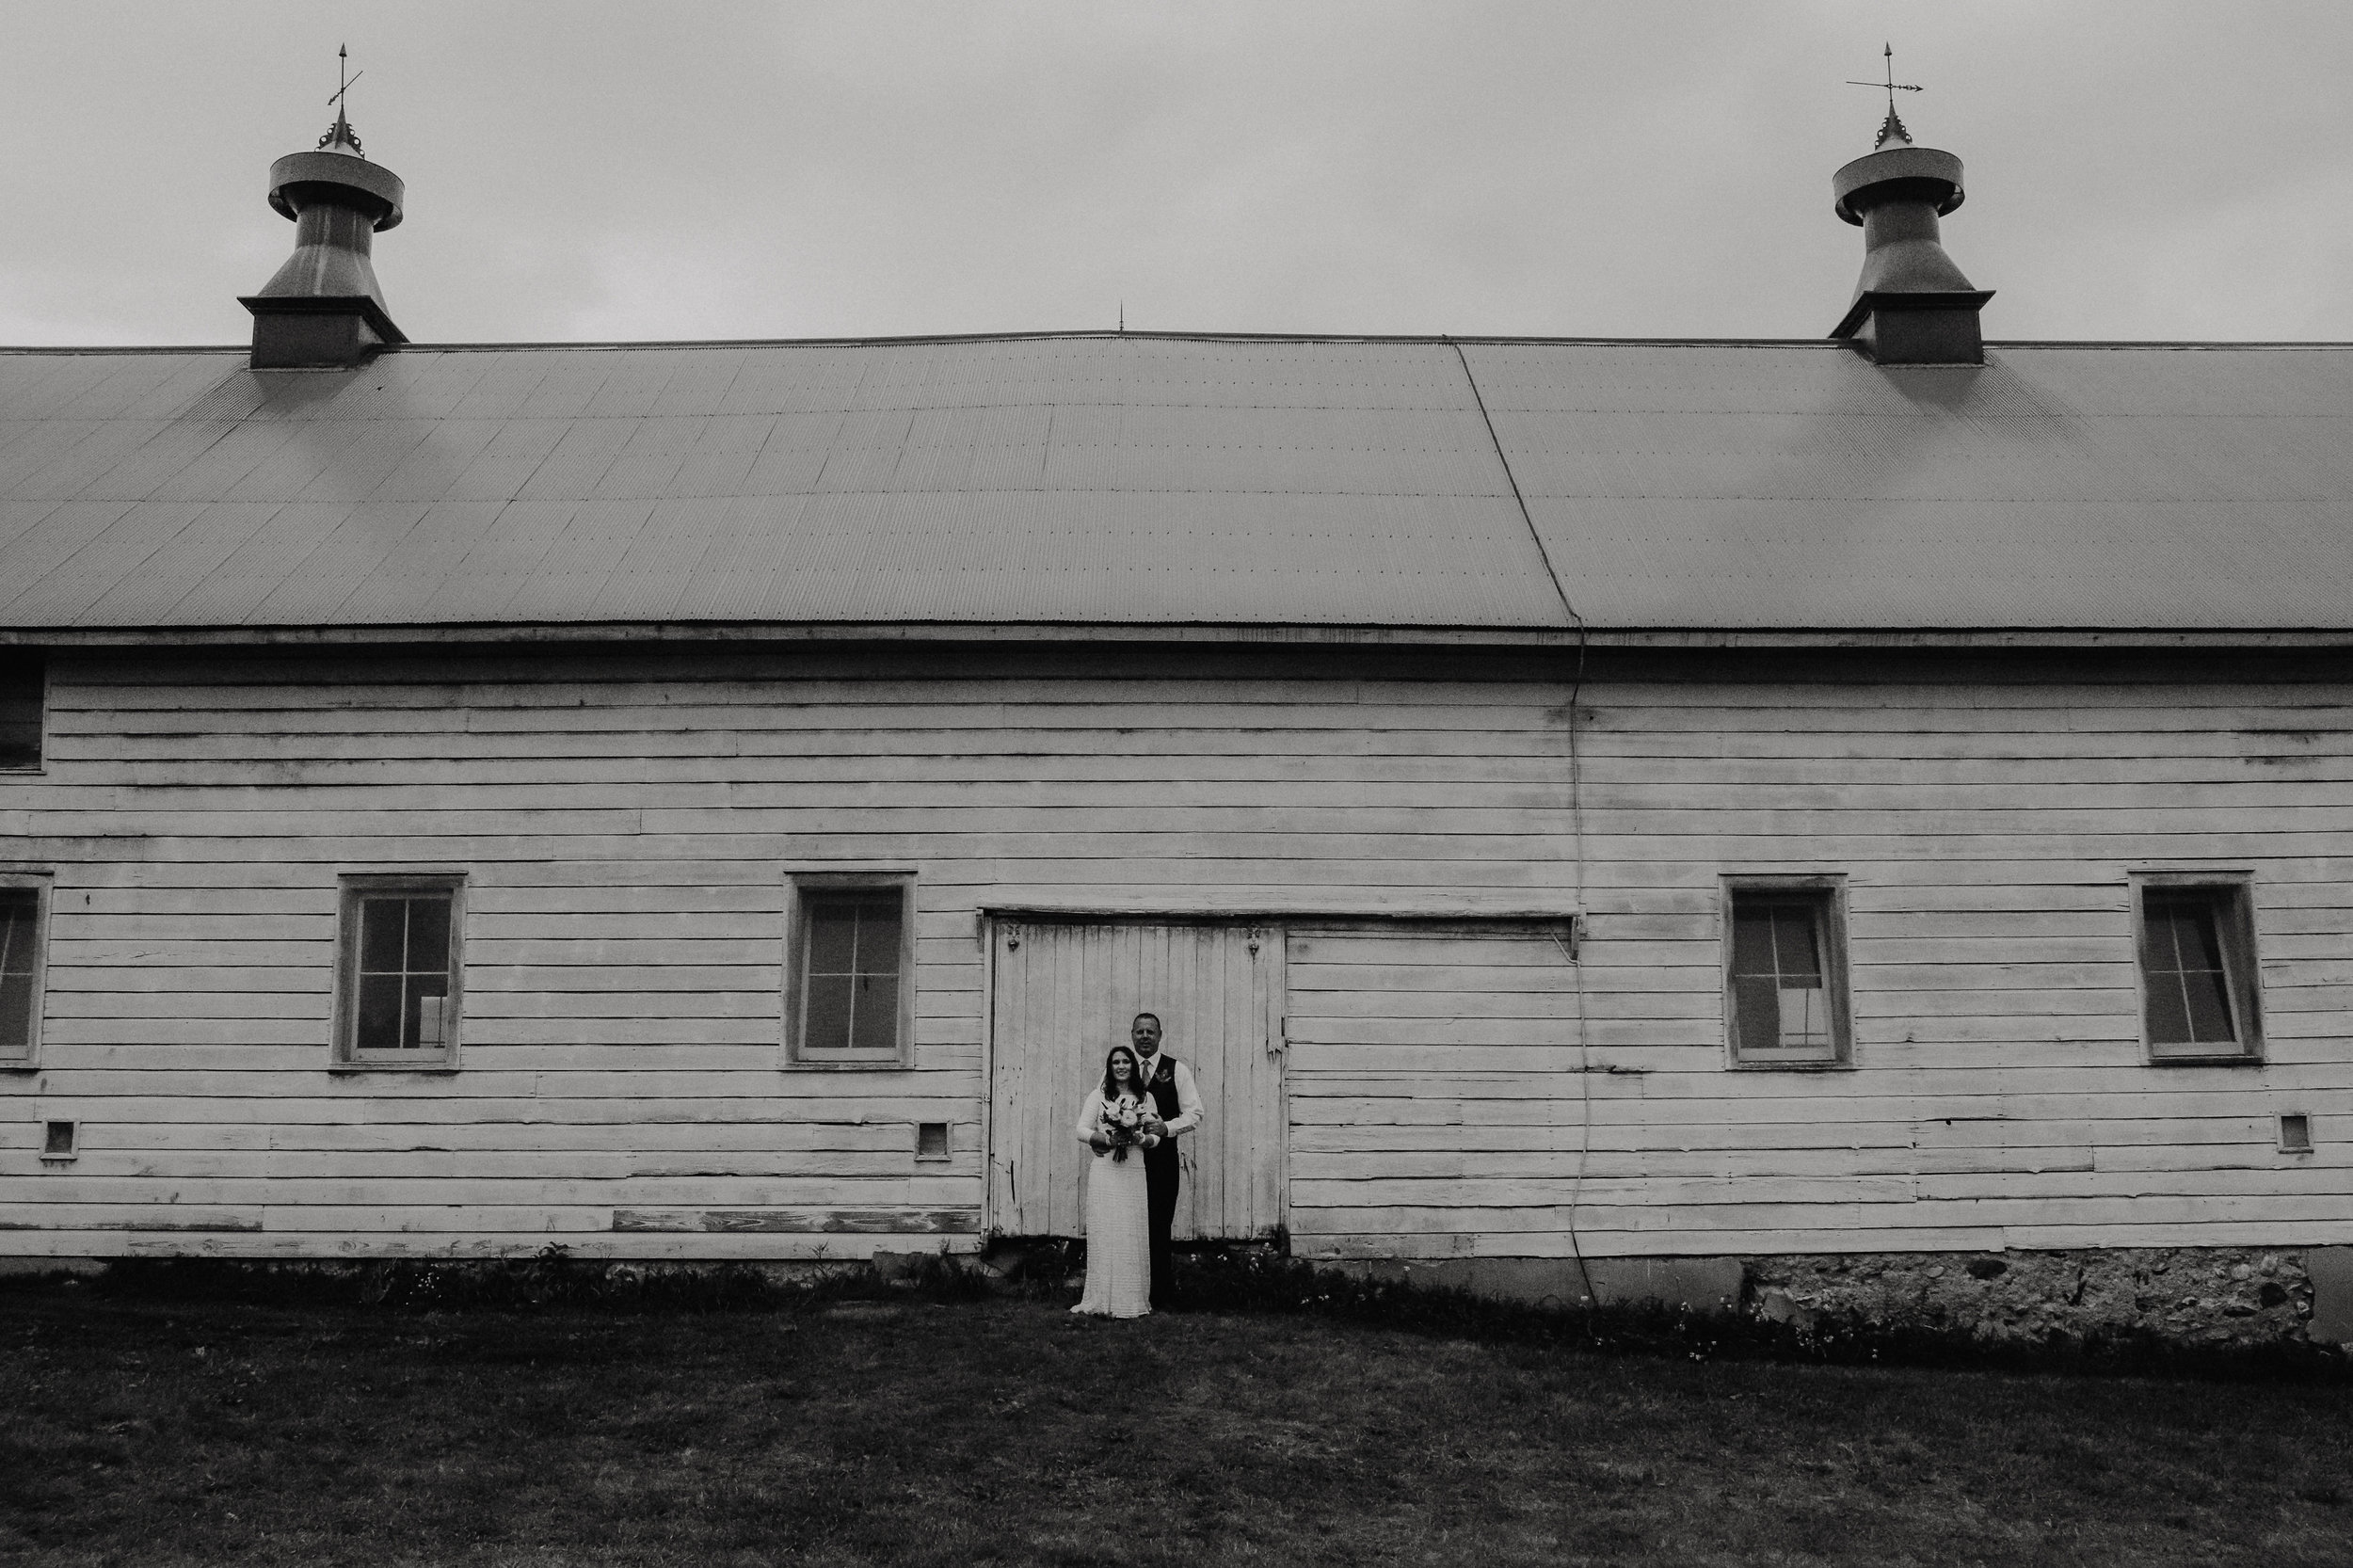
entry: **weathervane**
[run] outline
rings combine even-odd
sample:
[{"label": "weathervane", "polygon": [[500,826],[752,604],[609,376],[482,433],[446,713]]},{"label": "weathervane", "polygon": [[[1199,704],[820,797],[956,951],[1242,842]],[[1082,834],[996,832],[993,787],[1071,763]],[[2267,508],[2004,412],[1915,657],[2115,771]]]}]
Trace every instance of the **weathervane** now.
[{"label": "weathervane", "polygon": [[339,89],[328,101],[328,105],[337,107],[337,120],[317,145],[323,150],[339,139],[348,143],[355,152],[361,151],[360,140],[346,120],[348,88],[365,72],[347,73],[347,46],[339,45]]},{"label": "weathervane", "polygon": [[1892,43],[1885,43],[1883,47],[1886,75],[1884,81],[1878,83],[1849,79],[1846,85],[1857,85],[1881,87],[1887,92],[1890,115],[1895,113],[1894,90],[1905,90],[1916,92],[1926,89],[1921,86],[1911,84],[1897,84],[1893,81],[1892,69]]},{"label": "weathervane", "polygon": [[1897,112],[1894,92],[1897,90],[1919,92],[1926,89],[1920,85],[1897,83],[1893,81],[1892,61],[1892,43],[1883,43],[1883,55],[1885,62],[1885,80],[1878,83],[1848,79],[1847,85],[1856,85],[1881,87],[1887,92],[1888,117],[1881,129],[1880,142],[1884,145],[1891,132],[1908,144],[1910,137]]}]

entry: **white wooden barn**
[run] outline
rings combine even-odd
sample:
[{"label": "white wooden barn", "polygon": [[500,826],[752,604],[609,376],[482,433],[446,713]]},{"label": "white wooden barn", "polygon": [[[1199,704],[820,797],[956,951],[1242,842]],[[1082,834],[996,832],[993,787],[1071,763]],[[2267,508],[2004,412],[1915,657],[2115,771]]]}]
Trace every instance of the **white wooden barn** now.
[{"label": "white wooden barn", "polygon": [[[1135,1010],[1156,1011],[1208,1096],[1178,1234],[1287,1238],[1307,1257],[1570,1259],[2353,1242],[2353,345],[1978,343],[1967,281],[1870,275],[1838,340],[1769,342],[1358,339],[1072,333],[941,340],[477,347],[402,344],[365,264],[369,225],[398,217],[399,182],[335,149],[281,161],[272,184],[304,247],[261,296],[252,350],[0,351],[0,1253],[334,1257],[530,1253],[638,1258],[835,1258],[1078,1228],[1076,1103]],[[1959,200],[1959,163],[1897,141],[1841,174],[1842,215],[1865,217],[1876,266]]]}]

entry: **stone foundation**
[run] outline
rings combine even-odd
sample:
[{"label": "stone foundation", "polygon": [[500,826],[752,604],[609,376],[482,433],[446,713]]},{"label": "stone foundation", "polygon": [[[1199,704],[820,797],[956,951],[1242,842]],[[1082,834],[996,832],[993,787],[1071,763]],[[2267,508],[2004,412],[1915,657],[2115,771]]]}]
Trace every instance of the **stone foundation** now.
[{"label": "stone foundation", "polygon": [[[1743,1259],[1749,1313],[1794,1324],[1963,1332],[1987,1341],[2038,1341],[2142,1335],[2188,1345],[2240,1347],[2325,1337],[2312,1332],[2316,1291],[2305,1251],[2266,1247],[1774,1256]],[[2340,1304],[2332,1301],[2324,1330],[2332,1341]]]},{"label": "stone foundation", "polygon": [[1581,1264],[1571,1258],[1481,1257],[1414,1260],[1363,1259],[1308,1261],[1348,1274],[1553,1307],[1581,1307],[1590,1294],[1601,1306],[1663,1305],[1702,1315],[1738,1311],[1743,1299],[1744,1274],[1741,1261],[1734,1258],[1593,1258]]},{"label": "stone foundation", "polygon": [[2353,1247],[2303,1248],[2089,1249],[2063,1252],[1914,1253],[1697,1258],[1595,1258],[1583,1265],[1562,1258],[1317,1261],[1360,1277],[1389,1279],[1542,1305],[1578,1307],[1590,1293],[1602,1306],[1659,1305],[1698,1314],[1736,1312],[1808,1330],[1911,1330],[1963,1334],[1990,1342],[2038,1343],[2145,1336],[2179,1345],[2238,1348],[2278,1343],[2353,1344]]}]

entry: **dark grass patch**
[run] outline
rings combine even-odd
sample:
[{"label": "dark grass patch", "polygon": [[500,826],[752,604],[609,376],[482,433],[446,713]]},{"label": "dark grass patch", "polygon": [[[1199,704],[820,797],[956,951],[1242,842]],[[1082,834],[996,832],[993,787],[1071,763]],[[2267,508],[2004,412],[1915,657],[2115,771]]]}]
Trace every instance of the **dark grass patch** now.
[{"label": "dark grass patch", "polygon": [[[748,1264],[720,1264],[680,1270],[578,1259],[557,1245],[525,1257],[456,1261],[377,1260],[346,1264],[197,1258],[120,1259],[78,1286],[95,1296],[126,1300],[243,1303],[260,1305],[362,1305],[401,1312],[608,1309],[678,1312],[764,1310],[872,1289],[875,1283],[868,1271],[850,1269],[804,1282],[779,1278]],[[19,1277],[0,1286],[37,1289],[55,1283]]]},{"label": "dark grass patch", "polygon": [[945,1302],[980,1300],[995,1293],[995,1283],[965,1260],[942,1255],[918,1257],[888,1281],[865,1265],[849,1263],[805,1276],[769,1271],[753,1264],[727,1263],[675,1267],[577,1258],[558,1244],[525,1257],[437,1261],[395,1259],[348,1263],[200,1258],[120,1258],[90,1277],[22,1274],[0,1277],[0,1293],[81,1289],[99,1297],[128,1300],[244,1303],[258,1305],[361,1305],[399,1312],[595,1310],[670,1313],[760,1311],[811,1307],[838,1301],[902,1297]]},{"label": "dark grass patch", "polygon": [[2341,1388],[1589,1355],[1563,1344],[1402,1332],[1299,1314],[1183,1313],[1127,1324],[1071,1319],[1055,1302],[933,1304],[902,1293],[897,1311],[624,1312],[561,1306],[457,1313],[149,1299],[52,1290],[0,1299],[0,1560],[31,1563],[1830,1563],[2339,1564],[2345,1560],[2353,1412]]},{"label": "dark grass patch", "polygon": [[1685,1358],[2147,1375],[2353,1384],[2353,1364],[2336,1347],[2291,1340],[2247,1346],[2203,1345],[2142,1334],[1993,1339],[1950,1328],[1825,1317],[1805,1325],[1659,1304],[1615,1305],[1595,1309],[1497,1301],[1463,1291],[1346,1273],[1264,1250],[1234,1249],[1195,1254],[1181,1266],[1186,1309],[1311,1316],[1433,1335],[1578,1350]]},{"label": "dark grass patch", "polygon": [[[1316,1317],[1424,1335],[1582,1351],[1682,1358],[2093,1373],[2353,1384],[2353,1361],[2335,1346],[2288,1340],[2249,1346],[2206,1345],[2136,1334],[2036,1339],[1978,1337],[1956,1327],[1823,1317],[1801,1325],[1653,1304],[1587,1308],[1498,1301],[1454,1289],[1347,1273],[1256,1246],[1179,1255],[1177,1311]],[[398,1313],[568,1311],[664,1314],[804,1312],[859,1303],[973,1303],[1000,1296],[1068,1304],[1084,1277],[1084,1242],[1040,1240],[996,1246],[983,1262],[941,1254],[897,1261],[887,1276],[860,1264],[797,1277],[742,1263],[668,1268],[574,1258],[556,1245],[529,1257],[443,1262],[389,1260],[346,1264],[177,1258],[120,1260],[88,1281],[17,1275],[0,1279],[0,1292],[80,1290],[106,1299],[372,1307]]]}]

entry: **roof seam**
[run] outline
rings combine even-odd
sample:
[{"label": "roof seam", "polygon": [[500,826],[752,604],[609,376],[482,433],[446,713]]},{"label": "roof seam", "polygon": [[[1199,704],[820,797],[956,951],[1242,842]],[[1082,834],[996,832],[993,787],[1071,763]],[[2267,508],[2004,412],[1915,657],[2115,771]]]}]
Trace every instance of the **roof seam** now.
[{"label": "roof seam", "polygon": [[1534,523],[1515,474],[1490,416],[1465,351],[1459,343],[1450,343],[1459,361],[1516,504],[1537,551],[1541,561],[1564,612],[1581,633],[1585,623],[1570,601],[1540,533]]}]

